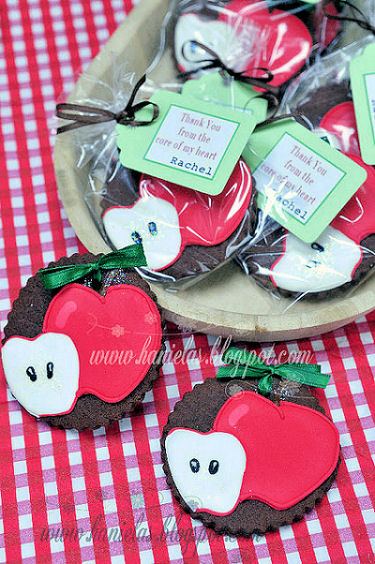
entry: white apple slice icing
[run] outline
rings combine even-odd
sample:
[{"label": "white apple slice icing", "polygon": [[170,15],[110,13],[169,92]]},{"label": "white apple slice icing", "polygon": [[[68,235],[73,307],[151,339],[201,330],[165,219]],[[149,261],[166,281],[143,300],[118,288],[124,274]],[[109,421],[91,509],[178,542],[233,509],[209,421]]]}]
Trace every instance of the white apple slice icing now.
[{"label": "white apple slice icing", "polygon": [[242,482],[246,466],[246,455],[243,447],[239,440],[229,433],[213,432],[205,434],[187,429],[175,429],[167,436],[165,445],[168,462],[174,483],[185,502],[193,511],[206,510],[212,513],[225,515],[233,511],[238,504]]},{"label": "white apple slice icing", "polygon": [[176,210],[172,204],[160,198],[141,198],[131,207],[112,207],[104,214],[103,221],[105,230],[112,244],[118,249],[137,243],[142,243],[147,261],[148,268],[155,270],[166,268],[178,258],[181,252],[181,236],[178,215]]},{"label": "white apple slice icing", "polygon": [[317,292],[336,288],[352,280],[352,276],[362,257],[361,246],[330,225],[313,244],[307,244],[288,232],[285,236],[285,249],[280,259],[273,265],[271,273],[273,283],[278,287],[293,292]]},{"label": "white apple slice icing", "polygon": [[72,340],[69,336],[57,333],[44,333],[33,339],[28,339],[21,337],[13,337],[7,340],[1,351],[4,371],[7,382],[13,395],[22,406],[30,413],[35,416],[57,415],[69,412],[75,402],[79,384],[79,359],[77,350]]}]

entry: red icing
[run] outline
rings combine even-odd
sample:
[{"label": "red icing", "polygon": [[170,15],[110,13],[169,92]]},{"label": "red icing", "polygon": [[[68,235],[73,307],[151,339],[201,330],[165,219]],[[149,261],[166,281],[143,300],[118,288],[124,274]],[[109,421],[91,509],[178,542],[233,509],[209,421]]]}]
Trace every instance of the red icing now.
[{"label": "red icing", "polygon": [[375,201],[375,168],[364,163],[360,156],[359,142],[354,107],[353,102],[346,102],[336,106],[326,113],[321,122],[321,128],[322,128],[336,135],[341,141],[343,149],[347,156],[367,171],[367,180],[345,206],[331,224],[334,228],[339,230],[358,244],[366,237],[375,232],[375,220],[373,212]]},{"label": "red icing", "polygon": [[160,348],[162,335],[160,314],[153,300],[139,288],[129,285],[110,286],[105,297],[87,287],[73,283],[63,288],[51,301],[44,320],[43,332],[54,332],[67,334],[74,343],[78,352],[80,365],[79,387],[77,393],[77,398],[84,394],[93,394],[109,403],[118,402],[130,394],[143,379],[151,366]]},{"label": "red icing", "polygon": [[325,114],[320,123],[320,127],[335,135],[340,141],[342,148],[345,153],[353,153],[360,156],[359,141],[353,102],[344,102],[334,107]]},{"label": "red icing", "polygon": [[250,499],[260,500],[278,510],[287,509],[305,498],[321,485],[333,472],[337,466],[339,455],[339,436],[336,428],[328,418],[315,410],[289,402],[281,402],[280,407],[254,392],[246,391],[231,397],[220,410],[213,425],[213,431],[229,433],[235,436],[241,443],[246,453],[247,463],[238,503]]},{"label": "red icing", "polygon": [[69,300],[71,301],[67,301],[63,305],[60,310],[57,314],[56,316],[55,323],[56,329],[61,329],[61,330],[65,327],[70,316],[76,311],[78,306],[77,307],[77,302]]},{"label": "red icing", "polygon": [[[304,23],[297,17],[287,12],[275,9],[270,14],[264,2],[264,7],[239,0],[234,0],[226,5],[224,10],[220,13],[219,20],[238,26],[238,21],[233,22],[233,13],[239,13],[243,25],[254,24],[260,29],[268,31],[267,41],[259,56],[256,66],[266,68],[273,73],[274,78],[271,84],[277,86],[282,84],[296,74],[305,63],[311,52],[312,46],[312,37]],[[249,67],[245,70],[250,74],[254,75],[254,62],[250,62]]]},{"label": "red icing", "polygon": [[187,245],[196,244],[206,246],[216,245],[227,239],[239,225],[249,207],[252,190],[252,180],[250,170],[243,160],[239,160],[227,184],[222,193],[216,196],[212,196],[143,174],[140,183],[140,197],[150,198],[155,197],[163,199],[173,205],[178,212],[181,235],[181,253]]},{"label": "red icing", "polygon": [[323,7],[317,6],[314,13],[314,19],[315,33],[318,39],[323,45],[324,47],[328,47],[336,37],[340,30],[341,25],[340,21],[333,20],[326,18],[324,12],[325,12],[331,15],[337,16],[338,12],[333,2],[331,2]]},{"label": "red icing", "polygon": [[358,244],[366,237],[375,232],[375,217],[373,212],[375,203],[375,169],[371,166],[364,163],[360,157],[354,154],[347,154],[347,156],[366,170],[368,175],[367,179],[332,222],[331,226],[345,234],[345,235]]}]

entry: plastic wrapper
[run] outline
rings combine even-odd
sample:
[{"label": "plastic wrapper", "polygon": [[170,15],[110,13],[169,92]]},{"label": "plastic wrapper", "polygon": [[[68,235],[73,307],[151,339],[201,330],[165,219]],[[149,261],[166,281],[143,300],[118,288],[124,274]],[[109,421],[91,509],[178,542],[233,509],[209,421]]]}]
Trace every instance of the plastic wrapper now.
[{"label": "plastic wrapper", "polygon": [[305,2],[288,0],[284,1],[276,0],[267,1],[235,0],[219,2],[210,1],[184,0],[176,3],[169,13],[164,30],[162,42],[165,52],[170,52],[179,70],[184,72],[195,71],[202,66],[201,60],[207,58],[206,54],[193,42],[199,42],[211,48],[228,67],[252,75],[260,68],[267,69],[274,75],[271,84],[278,86],[284,85],[302,69],[311,56],[323,52],[335,39],[341,26],[340,22],[326,19],[323,12],[338,14],[334,1],[323,9],[323,2],[313,5]]},{"label": "plastic wrapper", "polygon": [[[105,241],[114,249],[136,242],[143,242],[150,268],[138,270],[147,279],[163,283],[170,289],[184,288],[236,257],[254,237],[257,221],[256,192],[248,167],[242,160],[238,162],[224,191],[218,196],[210,196],[134,172],[121,166],[116,141],[115,121],[83,127],[64,134],[68,143],[74,143],[79,149],[78,167],[89,167],[89,172],[85,200]],[[136,101],[146,99],[159,89],[166,88],[180,92],[192,85],[196,91],[190,93],[199,97],[200,79],[209,76],[217,79],[217,69],[203,71],[190,79],[178,77],[181,71],[192,71],[201,66],[202,56],[207,58],[207,53],[193,42],[207,43],[228,68],[236,72],[261,78],[265,70],[272,72],[272,85],[283,85],[303,67],[317,44],[315,36],[303,21],[309,16],[306,11],[316,14],[319,8],[296,2],[244,2],[240,0],[221,2],[184,0],[173,3],[161,31],[160,44],[153,62],[147,70],[148,80],[138,94]],[[72,103],[102,108],[117,113],[125,107],[136,81],[136,69],[130,69],[114,60],[112,76],[105,82],[81,89],[93,93],[90,97],[81,97],[79,91]],[[227,76],[225,97],[210,101],[246,111],[260,111],[259,122],[267,116],[267,107],[261,107],[262,89],[257,88],[248,95],[247,85],[243,85],[240,109],[237,102],[238,82]],[[203,84],[203,98],[216,93],[215,85]],[[81,84],[94,82],[87,73],[81,80]]]},{"label": "plastic wrapper", "polygon": [[[254,189],[249,170],[243,161],[239,162],[226,188],[220,196],[209,196],[146,176],[136,177],[108,157],[97,162],[91,173],[91,186],[96,186],[95,177],[100,176],[105,182],[100,194],[100,206],[95,205],[100,225],[112,247],[118,248],[134,241],[143,241],[150,268],[141,273],[150,280],[162,282],[170,288],[184,288],[234,258],[253,239],[257,214]],[[259,122],[267,117],[267,106],[258,100],[265,97],[259,88],[249,90],[248,85],[240,85],[230,76],[219,76],[216,68],[204,69],[195,76],[195,71],[210,63],[211,58],[200,44],[208,47],[232,71],[261,78],[265,69],[272,74],[272,86],[284,84],[303,67],[312,52],[314,41],[312,35],[300,16],[307,16],[308,6],[293,2],[245,2],[236,0],[222,3],[190,1],[176,2],[168,15],[162,32],[161,49],[155,61],[153,77],[158,76],[158,64],[168,52],[176,64],[176,72],[192,73],[192,78],[182,84],[178,82],[160,83],[160,87],[181,91],[212,102],[249,112],[259,112]],[[149,92],[158,88],[156,81],[149,88]],[[86,197],[88,202],[96,195],[94,191]],[[112,162],[112,169],[108,175],[108,162]]]},{"label": "plastic wrapper", "polygon": [[[355,0],[348,3],[336,1],[336,10],[327,12],[339,16],[338,22],[340,24],[339,33],[333,44],[335,49],[340,49],[374,33],[370,29],[375,27],[375,5],[373,0]],[[331,23],[328,25],[333,25],[334,20],[331,19]]]},{"label": "plastic wrapper", "polygon": [[[143,244],[149,268],[138,270],[144,277],[152,281],[161,282],[171,289],[183,288],[223,265],[239,253],[252,237],[255,230],[257,219],[256,192],[253,186],[250,170],[242,160],[238,161],[222,193],[217,196],[211,196],[127,169],[120,164],[116,139],[115,120],[102,123],[95,123],[63,133],[65,142],[76,144],[79,154],[77,167],[89,167],[88,182],[84,197],[87,204],[105,241],[113,248],[121,248],[134,242]],[[118,114],[126,105],[136,82],[135,74],[129,72],[123,64],[120,68],[114,64],[112,83],[102,83],[92,90],[96,95],[91,98],[81,96],[78,90],[76,98],[69,103],[104,109]],[[136,102],[147,98],[160,87],[150,78],[137,95]],[[82,91],[87,91],[87,81],[91,86],[91,76],[87,74],[81,78]]]},{"label": "plastic wrapper", "polygon": [[367,180],[343,208],[332,222],[312,244],[305,243],[273,221],[268,221],[268,230],[263,232],[256,242],[242,253],[239,260],[246,273],[260,285],[277,297],[281,295],[291,298],[289,308],[298,299],[323,299],[349,295],[371,275],[375,260],[375,222],[373,214],[375,199],[375,169],[361,160],[356,122],[350,87],[349,70],[350,61],[362,52],[372,38],[367,37],[321,59],[312,67],[299,76],[286,92],[279,112],[303,113],[313,132],[336,149],[343,153],[367,171]]},{"label": "plastic wrapper", "polygon": [[308,120],[313,130],[321,127],[321,121],[328,111],[342,103],[352,101],[349,73],[350,64],[353,58],[359,55],[368,44],[372,43],[374,38],[371,34],[366,37],[318,60],[315,65],[305,71],[290,85],[285,94],[280,107],[280,113],[290,113],[297,112],[303,114]]},{"label": "plastic wrapper", "polygon": [[311,244],[305,243],[279,226],[248,249],[241,256],[241,263],[246,272],[258,283],[273,294],[291,298],[291,303],[302,298],[323,299],[344,295],[353,289],[369,275],[375,263],[375,224],[370,216],[375,194],[375,173],[370,169],[368,180],[315,242]]}]

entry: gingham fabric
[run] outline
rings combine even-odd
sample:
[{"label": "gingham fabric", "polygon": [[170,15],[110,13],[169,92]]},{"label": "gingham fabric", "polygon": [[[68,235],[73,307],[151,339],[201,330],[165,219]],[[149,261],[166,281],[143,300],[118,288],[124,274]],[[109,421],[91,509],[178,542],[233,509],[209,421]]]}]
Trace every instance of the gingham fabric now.
[{"label": "gingham fabric", "polygon": [[[1,483],[0,562],[15,563],[111,562],[116,563],[241,563],[366,563],[375,562],[375,476],[374,467],[375,445],[374,417],[375,403],[375,316],[371,315],[342,329],[318,338],[276,345],[271,356],[293,351],[305,351],[333,376],[326,391],[315,392],[339,429],[343,460],[337,480],[324,500],[302,521],[265,536],[246,540],[214,535],[184,513],[172,498],[162,470],[159,439],[169,413],[184,393],[206,378],[214,376],[221,357],[213,337],[185,334],[169,326],[168,350],[171,354],[164,366],[162,374],[136,414],[104,430],[82,433],[52,429],[27,414],[10,395],[2,374],[0,378],[0,477]],[[75,72],[91,60],[132,7],[130,0],[0,0],[2,38],[0,68],[1,112],[0,175],[2,235],[0,285],[1,324],[3,328],[12,302],[29,276],[49,261],[84,249],[76,238],[58,198],[53,169],[52,148],[48,122],[60,93],[72,89]]]}]

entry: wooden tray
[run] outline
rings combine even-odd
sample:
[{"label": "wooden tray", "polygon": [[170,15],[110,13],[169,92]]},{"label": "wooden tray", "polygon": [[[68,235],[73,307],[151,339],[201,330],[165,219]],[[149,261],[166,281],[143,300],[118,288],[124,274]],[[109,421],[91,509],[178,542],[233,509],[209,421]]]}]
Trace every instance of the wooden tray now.
[{"label": "wooden tray", "polygon": [[[285,311],[290,303],[286,299],[277,300],[260,288],[249,278],[244,275],[236,264],[230,263],[189,289],[176,293],[167,292],[157,285],[152,287],[165,311],[167,319],[192,330],[244,340],[269,342],[313,336],[342,326],[375,308],[375,277],[370,278],[351,296],[341,300],[329,300],[319,303],[298,302],[289,311]],[[138,77],[146,70],[157,52],[160,27],[168,8],[168,0],[143,0],[117,30],[88,69],[90,75],[110,82],[114,59],[128,60],[130,69],[137,69]],[[84,245],[92,252],[108,252],[109,248],[103,240],[82,197],[87,187],[87,169],[77,169],[75,165],[77,161],[76,149],[60,136],[56,138],[55,155],[55,169],[60,196],[74,230]],[[152,74],[155,80],[167,79],[173,76],[173,58],[166,53]],[[95,89],[96,97],[100,98],[100,85],[87,87],[86,94],[90,96],[90,88]]]}]

